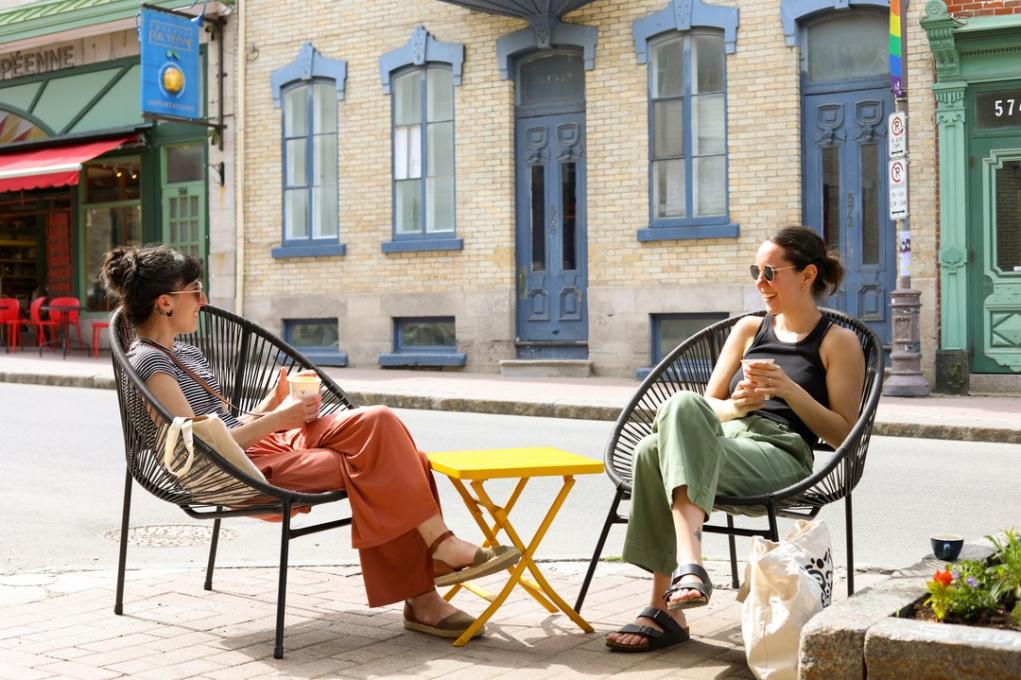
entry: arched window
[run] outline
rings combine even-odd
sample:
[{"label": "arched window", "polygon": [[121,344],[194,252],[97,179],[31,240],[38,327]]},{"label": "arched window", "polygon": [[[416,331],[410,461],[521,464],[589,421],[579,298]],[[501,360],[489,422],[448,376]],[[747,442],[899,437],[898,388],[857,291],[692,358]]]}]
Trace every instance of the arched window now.
[{"label": "arched window", "polygon": [[282,190],[282,246],[272,250],[273,257],[344,255],[347,249],[339,241],[339,214],[338,101],[343,100],[346,75],[345,61],[323,58],[310,43],[304,43],[294,62],[273,71],[271,81],[274,104],[282,107],[281,144]]},{"label": "arched window", "polygon": [[392,240],[382,244],[383,253],[431,250],[460,250],[464,241],[456,236],[455,183],[455,122],[454,87],[460,85],[464,51],[463,45],[439,42],[419,25],[404,46],[383,55],[379,60],[384,91],[392,95],[392,179],[393,215]]},{"label": "arched window", "polygon": [[838,82],[889,76],[888,52],[889,28],[887,16],[879,12],[865,11],[852,14],[835,13],[819,21],[808,23],[805,29],[806,43],[802,51],[803,70],[809,83]]},{"label": "arched window", "polygon": [[649,184],[649,226],[638,231],[639,241],[728,237],[737,236],[738,226],[730,223],[728,212],[726,66],[726,55],[736,50],[737,9],[711,5],[698,0],[682,3],[674,0],[663,10],[635,21],[633,31],[639,63],[648,63]]}]

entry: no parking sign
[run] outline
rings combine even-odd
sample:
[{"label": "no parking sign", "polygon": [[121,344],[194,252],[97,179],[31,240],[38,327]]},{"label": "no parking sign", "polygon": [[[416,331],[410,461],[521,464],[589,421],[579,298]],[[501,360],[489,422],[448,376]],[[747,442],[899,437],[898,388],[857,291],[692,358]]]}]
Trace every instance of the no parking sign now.
[{"label": "no parking sign", "polygon": [[908,185],[907,158],[894,158],[889,161],[888,168],[888,197],[890,218],[895,220],[907,218],[908,214]]}]

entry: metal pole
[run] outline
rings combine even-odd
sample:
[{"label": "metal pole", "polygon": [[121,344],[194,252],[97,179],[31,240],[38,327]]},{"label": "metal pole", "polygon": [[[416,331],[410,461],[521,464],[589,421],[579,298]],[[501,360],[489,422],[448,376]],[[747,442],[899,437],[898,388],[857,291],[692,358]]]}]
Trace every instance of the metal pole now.
[{"label": "metal pole", "polygon": [[[930,387],[921,372],[920,327],[919,323],[920,292],[911,289],[911,234],[909,217],[897,218],[895,229],[898,258],[898,287],[892,292],[890,305],[893,327],[890,371],[883,385],[883,394],[891,396],[928,396]],[[895,0],[891,5],[891,43],[896,42],[896,77],[890,78],[895,97],[895,113],[907,113],[905,82],[907,55],[901,40],[903,36],[903,26],[900,21],[902,6],[908,3]],[[909,163],[905,162],[905,178],[910,167]],[[910,183],[906,184],[910,192]]]}]

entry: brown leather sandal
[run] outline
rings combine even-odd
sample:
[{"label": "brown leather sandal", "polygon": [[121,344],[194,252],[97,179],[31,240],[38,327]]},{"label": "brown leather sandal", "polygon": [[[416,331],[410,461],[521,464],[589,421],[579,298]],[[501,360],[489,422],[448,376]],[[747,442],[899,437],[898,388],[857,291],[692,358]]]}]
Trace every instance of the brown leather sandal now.
[{"label": "brown leather sandal", "polygon": [[[459,638],[477,619],[463,611],[459,610],[451,614],[432,625],[421,622],[416,619],[410,603],[406,601],[404,607],[404,628],[410,630],[442,638],[453,639]],[[482,636],[486,630],[484,625],[472,637],[472,639]]]},{"label": "brown leather sandal", "polygon": [[[515,547],[498,545],[492,548],[478,548],[471,563],[460,567],[454,567],[441,560],[433,559],[433,567],[436,586],[440,587],[458,584],[492,574],[515,565],[521,556],[519,552]],[[435,539],[428,548],[428,553],[431,557],[443,541],[453,536],[453,532],[448,530]]]}]

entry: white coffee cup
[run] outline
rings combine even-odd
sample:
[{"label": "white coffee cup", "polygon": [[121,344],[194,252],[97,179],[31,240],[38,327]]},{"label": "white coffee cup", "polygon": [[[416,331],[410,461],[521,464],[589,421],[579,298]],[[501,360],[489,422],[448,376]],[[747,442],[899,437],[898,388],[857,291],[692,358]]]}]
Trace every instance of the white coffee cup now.
[{"label": "white coffee cup", "polygon": [[319,394],[321,385],[321,380],[317,375],[297,374],[292,374],[287,376],[291,396],[296,399],[300,399],[305,396],[313,396]]}]

